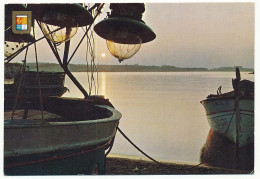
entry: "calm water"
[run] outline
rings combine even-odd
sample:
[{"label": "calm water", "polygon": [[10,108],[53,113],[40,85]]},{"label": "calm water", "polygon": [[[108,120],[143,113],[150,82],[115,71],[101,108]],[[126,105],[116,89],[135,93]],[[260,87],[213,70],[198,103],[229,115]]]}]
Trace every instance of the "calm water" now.
[{"label": "calm water", "polygon": [[[236,77],[234,72],[165,72],[161,73],[157,72],[146,72],[138,73],[132,72],[116,73],[112,72],[108,73],[103,72],[98,74],[99,86],[99,95],[105,95],[112,103],[123,115],[120,122],[119,126],[123,132],[143,150],[156,159],[174,161],[199,163],[201,146],[205,143],[209,130],[209,126],[206,118],[204,108],[199,102],[207,97],[210,93],[215,94],[218,87],[222,85],[222,92],[227,92],[232,90],[232,83],[231,79]],[[143,156],[122,137],[120,133],[117,133],[116,139],[111,153],[128,155]],[[71,91],[66,93],[62,96],[71,97],[84,97],[73,84],[68,77],[66,77],[65,85]],[[81,82],[86,89],[89,89],[87,81],[87,73],[79,72],[81,73],[74,73],[75,77]],[[254,75],[246,73],[241,73],[241,78],[254,81]]]}]

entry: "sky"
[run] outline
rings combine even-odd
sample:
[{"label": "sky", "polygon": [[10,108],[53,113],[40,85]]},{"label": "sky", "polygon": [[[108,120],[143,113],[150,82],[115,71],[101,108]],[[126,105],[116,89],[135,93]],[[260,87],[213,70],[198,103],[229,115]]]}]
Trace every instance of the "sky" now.
[{"label": "sky", "polygon": [[[148,26],[153,29],[156,35],[156,39],[142,45],[138,53],[131,58],[119,63],[117,59],[110,54],[106,46],[106,41],[97,35],[95,36],[96,44],[96,64],[125,65],[137,64],[142,65],[170,65],[180,67],[198,67],[213,68],[227,66],[240,66],[252,68],[254,67],[254,12],[254,3],[250,2],[244,3],[235,2],[233,3],[146,3],[143,19]],[[45,40],[37,43],[38,53],[39,62],[46,62],[57,63],[54,56]],[[71,63],[85,63],[86,45],[85,41],[79,49]],[[77,34],[71,39],[71,48],[73,49],[79,41],[83,34],[82,28],[79,28]],[[33,45],[29,50],[28,58],[28,62],[35,62]],[[98,22],[105,18],[107,12],[109,11],[108,4],[106,4],[102,15],[96,20]],[[15,61],[19,61],[23,58],[24,54],[20,54]],[[37,39],[43,35],[37,31]],[[63,49],[63,44],[58,48]],[[61,49],[60,53],[62,57],[63,52]]]}]

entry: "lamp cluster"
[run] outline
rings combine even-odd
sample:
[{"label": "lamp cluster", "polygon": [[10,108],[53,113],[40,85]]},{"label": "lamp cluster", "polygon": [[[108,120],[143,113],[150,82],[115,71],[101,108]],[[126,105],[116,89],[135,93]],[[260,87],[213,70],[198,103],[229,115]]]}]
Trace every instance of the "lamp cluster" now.
[{"label": "lamp cluster", "polygon": [[[95,32],[101,37],[105,39],[108,48],[111,54],[117,58],[120,62],[126,59],[130,58],[138,52],[142,44],[154,40],[156,36],[150,27],[146,25],[142,19],[142,15],[145,10],[145,7],[143,3],[111,3],[110,5],[111,13],[109,13],[107,18],[103,20],[94,26]],[[11,11],[19,11],[23,10],[32,12],[33,19],[38,21],[43,32],[46,37],[55,44],[58,45],[72,38],[77,33],[78,27],[86,26],[92,24],[94,20],[90,12],[80,4],[27,4],[27,6],[15,4],[8,4],[6,7],[5,19],[7,22],[11,15]],[[26,43],[34,40],[30,34],[18,35],[11,32],[10,24],[6,24],[5,41],[5,55],[9,56],[20,48]]]}]

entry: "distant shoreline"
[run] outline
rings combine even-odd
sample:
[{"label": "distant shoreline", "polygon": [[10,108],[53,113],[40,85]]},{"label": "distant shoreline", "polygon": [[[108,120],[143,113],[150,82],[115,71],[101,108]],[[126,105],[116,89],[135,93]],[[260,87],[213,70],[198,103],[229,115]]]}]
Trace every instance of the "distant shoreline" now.
[{"label": "distant shoreline", "polygon": [[[96,69],[100,72],[234,72],[236,67],[223,67],[210,69],[204,68],[184,68],[167,65],[157,66],[146,66],[135,64],[137,65],[96,65]],[[59,71],[63,71],[59,64],[51,63],[39,63],[39,67],[40,71],[50,71],[54,72]],[[84,72],[91,71],[91,67],[86,65],[80,64],[71,64],[70,63],[69,68],[71,72]],[[5,66],[5,74],[10,72],[14,73],[18,70],[20,69],[21,65],[20,63],[10,63]],[[252,68],[243,68],[242,66],[238,66],[241,72],[252,72],[255,70]],[[28,69],[31,71],[36,71],[36,68],[35,63],[27,63]]]}]

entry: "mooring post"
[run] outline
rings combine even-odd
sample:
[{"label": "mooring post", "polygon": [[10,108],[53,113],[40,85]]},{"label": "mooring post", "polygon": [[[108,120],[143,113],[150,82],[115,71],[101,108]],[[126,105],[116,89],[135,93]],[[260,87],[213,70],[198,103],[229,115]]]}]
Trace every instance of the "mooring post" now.
[{"label": "mooring post", "polygon": [[236,112],[235,110],[236,116],[236,168],[238,167],[239,159],[239,134],[241,129],[240,122],[240,107],[239,103],[240,99],[240,81],[241,79],[240,72],[239,68],[236,68],[236,82],[235,80],[236,85],[234,86],[236,86],[235,91],[235,108]]}]

